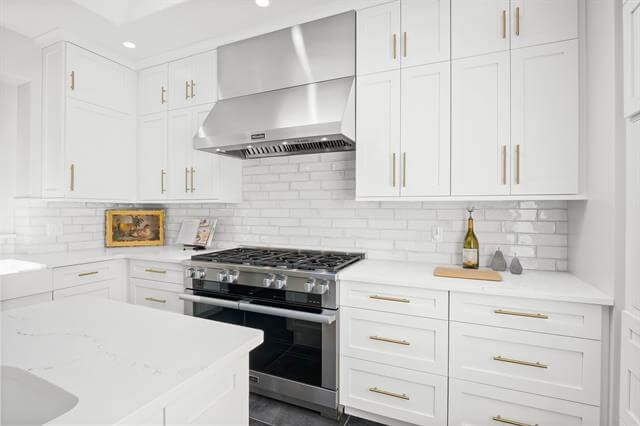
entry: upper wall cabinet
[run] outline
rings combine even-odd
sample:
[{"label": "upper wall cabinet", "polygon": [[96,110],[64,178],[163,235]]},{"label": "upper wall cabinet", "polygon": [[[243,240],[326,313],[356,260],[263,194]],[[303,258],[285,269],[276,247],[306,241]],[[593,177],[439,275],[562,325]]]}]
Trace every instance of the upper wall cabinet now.
[{"label": "upper wall cabinet", "polygon": [[138,76],[138,114],[143,115],[166,111],[168,106],[168,64],[164,64],[139,71]]},{"label": "upper wall cabinet", "polygon": [[135,195],[131,184],[135,179],[135,72],[123,66],[77,46],[64,42],[60,42],[43,49],[43,196],[48,197],[113,201],[131,201]]},{"label": "upper wall cabinet", "polygon": [[210,103],[217,101],[217,56],[216,51],[211,51],[168,63],[168,86],[169,96],[168,101],[169,109],[173,109]]},{"label": "upper wall cabinet", "polygon": [[500,51],[578,38],[578,0],[452,0],[452,58],[460,58]]},{"label": "upper wall cabinet", "polygon": [[403,0],[384,4],[359,11],[357,29],[357,71],[359,75],[448,60],[450,56],[450,0]]},{"label": "upper wall cabinet", "polygon": [[623,6],[623,32],[624,54],[624,72],[625,76],[624,99],[624,114],[628,117],[640,112],[640,0],[626,0]]}]

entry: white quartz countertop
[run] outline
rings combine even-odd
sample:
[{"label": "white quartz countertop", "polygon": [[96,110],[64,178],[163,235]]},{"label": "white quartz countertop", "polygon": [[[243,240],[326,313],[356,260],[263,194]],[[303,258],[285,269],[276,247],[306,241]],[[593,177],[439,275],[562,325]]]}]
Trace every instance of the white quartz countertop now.
[{"label": "white quartz countertop", "polygon": [[46,266],[42,264],[29,261],[15,259],[13,258],[6,259],[0,259],[0,276],[12,274],[29,271],[37,270],[46,268]]},{"label": "white quartz countertop", "polygon": [[74,408],[51,422],[55,424],[113,424],[162,397],[204,371],[228,359],[245,355],[263,341],[263,331],[92,297],[74,297],[4,312],[2,316],[2,364],[24,369],[72,393],[80,399]]},{"label": "white quartz countertop", "polygon": [[411,262],[375,260],[364,259],[338,273],[338,280],[343,281],[352,281],[415,287],[439,290],[505,296],[605,305],[609,306],[613,305],[613,298],[591,285],[568,273],[524,270],[522,275],[514,275],[507,271],[500,272],[503,278],[503,282],[498,282],[437,277],[433,275],[434,268],[439,265]]},{"label": "white quartz countertop", "polygon": [[127,259],[153,261],[159,262],[178,263],[190,259],[192,255],[217,251],[213,249],[196,251],[190,250],[183,250],[182,246],[161,246],[159,247],[139,247],[117,248],[105,248],[37,254],[12,255],[9,259],[14,259],[37,263],[49,268],[61,267],[86,263],[104,261],[118,259]]}]

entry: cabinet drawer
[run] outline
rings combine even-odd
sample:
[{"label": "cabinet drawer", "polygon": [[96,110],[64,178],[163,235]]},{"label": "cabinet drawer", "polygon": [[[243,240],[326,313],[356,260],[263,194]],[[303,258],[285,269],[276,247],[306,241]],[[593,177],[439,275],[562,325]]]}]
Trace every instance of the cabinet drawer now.
[{"label": "cabinet drawer", "polygon": [[126,294],[125,281],[122,279],[114,278],[108,280],[86,283],[77,286],[54,290],[53,295],[53,299],[56,300],[62,298],[74,296],[91,296],[126,302]]},{"label": "cabinet drawer", "polygon": [[448,322],[443,320],[424,318],[345,307],[341,309],[341,353],[351,357],[443,375],[447,375],[448,345]]},{"label": "cabinet drawer", "polygon": [[184,314],[184,302],[177,297],[182,292],[181,290],[175,291],[178,286],[134,278],[130,278],[129,282],[133,287],[133,299],[135,304],[178,313]]},{"label": "cabinet drawer", "polygon": [[341,382],[340,403],[347,407],[410,423],[439,426],[446,424],[447,420],[447,381],[446,377],[360,360],[348,357],[341,357]]},{"label": "cabinet drawer", "polygon": [[592,305],[495,296],[488,296],[451,292],[451,320],[509,328],[593,339],[601,339],[601,307],[597,305]]},{"label": "cabinet drawer", "polygon": [[476,425],[480,426],[515,425],[574,426],[597,426],[599,422],[599,408],[592,406],[510,390],[474,383],[452,379],[449,385],[449,426],[467,426]]},{"label": "cabinet drawer", "polygon": [[178,264],[166,263],[147,261],[131,261],[129,268],[129,277],[158,281],[179,284],[184,284],[184,271],[182,265]]},{"label": "cabinet drawer", "polygon": [[448,319],[448,293],[444,291],[436,291],[417,288],[356,282],[340,281],[340,305],[344,306],[411,315],[443,319]]},{"label": "cabinet drawer", "polygon": [[119,260],[115,261],[110,261],[89,263],[53,269],[53,286],[54,290],[66,288],[89,283],[102,281],[118,277],[124,279],[125,272],[124,265],[124,261]]},{"label": "cabinet drawer", "polygon": [[527,392],[596,405],[600,404],[601,345],[598,341],[476,325],[450,322],[450,377],[469,380]]}]

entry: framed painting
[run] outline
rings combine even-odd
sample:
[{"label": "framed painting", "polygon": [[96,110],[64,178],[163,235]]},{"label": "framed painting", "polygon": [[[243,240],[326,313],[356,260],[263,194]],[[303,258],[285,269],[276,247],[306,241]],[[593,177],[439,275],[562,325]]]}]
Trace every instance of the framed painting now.
[{"label": "framed painting", "polygon": [[164,227],[165,213],[163,209],[157,210],[107,210],[105,219],[106,227],[105,243],[107,247],[157,246],[164,245]]}]

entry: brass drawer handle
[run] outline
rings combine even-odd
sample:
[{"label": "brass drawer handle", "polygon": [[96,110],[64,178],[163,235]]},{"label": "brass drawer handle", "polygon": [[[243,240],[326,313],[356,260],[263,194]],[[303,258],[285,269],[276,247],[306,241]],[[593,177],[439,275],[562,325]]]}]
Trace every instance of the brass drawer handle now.
[{"label": "brass drawer handle", "polygon": [[520,184],[520,146],[518,143],[515,148],[516,154],[516,175],[515,180],[516,184]]},{"label": "brass drawer handle", "polygon": [[393,153],[392,156],[392,186],[395,187],[396,185],[396,153]]},{"label": "brass drawer handle", "polygon": [[521,365],[539,368],[544,368],[544,369],[548,368],[548,366],[539,362],[534,362],[524,361],[508,358],[501,356],[495,356],[494,355],[493,360],[507,363],[511,363]]},{"label": "brass drawer handle", "polygon": [[70,166],[70,191],[75,191],[75,166],[76,165],[72,164]]},{"label": "brass drawer handle", "polygon": [[506,145],[503,145],[502,148],[502,184],[505,185],[507,184],[507,180],[506,173],[507,175],[506,168],[507,168],[506,161],[507,153],[507,149]]},{"label": "brass drawer handle", "polygon": [[191,192],[193,193],[195,190],[194,183],[194,179],[195,169],[192,167],[190,170],[190,174],[191,178],[190,180]]},{"label": "brass drawer handle", "polygon": [[520,34],[520,7],[516,7],[516,27],[515,32],[516,36],[519,36]]},{"label": "brass drawer handle", "polygon": [[539,426],[537,423],[534,425],[527,423],[517,421],[502,417],[502,416],[499,415],[497,416],[492,417],[492,420],[499,422],[516,426]]},{"label": "brass drawer handle", "polygon": [[99,273],[98,271],[93,271],[91,272],[80,273],[79,272],[78,277],[82,277],[86,276],[95,275]]},{"label": "brass drawer handle", "polygon": [[406,153],[405,151],[402,155],[402,186],[405,187],[406,187]]},{"label": "brass drawer handle", "polygon": [[397,57],[397,36],[394,32],[393,37],[393,59],[396,59]]},{"label": "brass drawer handle", "polygon": [[160,303],[164,303],[163,304],[167,302],[165,299],[159,299],[152,297],[146,297],[145,300],[152,302]]},{"label": "brass drawer handle", "polygon": [[185,193],[187,193],[189,192],[188,183],[189,169],[187,168],[185,168]]},{"label": "brass drawer handle", "polygon": [[504,315],[518,316],[530,318],[545,319],[549,319],[548,315],[539,313],[526,313],[514,311],[500,309],[496,309],[493,313]]},{"label": "brass drawer handle", "polygon": [[189,82],[187,81],[185,81],[185,99],[188,100],[189,98],[189,87],[190,89]]},{"label": "brass drawer handle", "polygon": [[400,394],[380,389],[376,387],[372,387],[374,388],[369,388],[369,391],[372,392],[401,399],[406,400],[410,400],[409,396],[405,394]]},{"label": "brass drawer handle", "polygon": [[403,34],[403,56],[406,57],[407,57],[407,34],[406,30]]},{"label": "brass drawer handle", "polygon": [[502,13],[502,38],[505,39],[506,39],[506,10],[503,10]]},{"label": "brass drawer handle", "polygon": [[391,343],[408,346],[410,345],[410,342],[409,342],[405,340],[399,340],[388,338],[376,336],[369,336],[369,339],[378,341]]},{"label": "brass drawer handle", "polygon": [[371,294],[368,298],[378,300],[389,301],[405,303],[410,303],[410,300],[405,298],[400,298],[388,296],[372,295]]},{"label": "brass drawer handle", "polygon": [[164,178],[166,174],[166,171],[163,169],[161,169],[161,194],[165,193],[166,189],[165,191],[164,180],[165,180]]},{"label": "brass drawer handle", "polygon": [[70,88],[72,91],[75,90],[75,71],[72,71],[70,75],[71,79],[71,83]]},{"label": "brass drawer handle", "polygon": [[195,84],[195,83],[192,79],[191,81],[191,86],[190,90],[191,90],[190,98],[194,98],[195,96],[195,90],[194,92]]},{"label": "brass drawer handle", "polygon": [[145,272],[154,273],[162,274],[166,274],[168,272],[165,270],[161,270],[152,268],[149,268],[145,269]]}]

